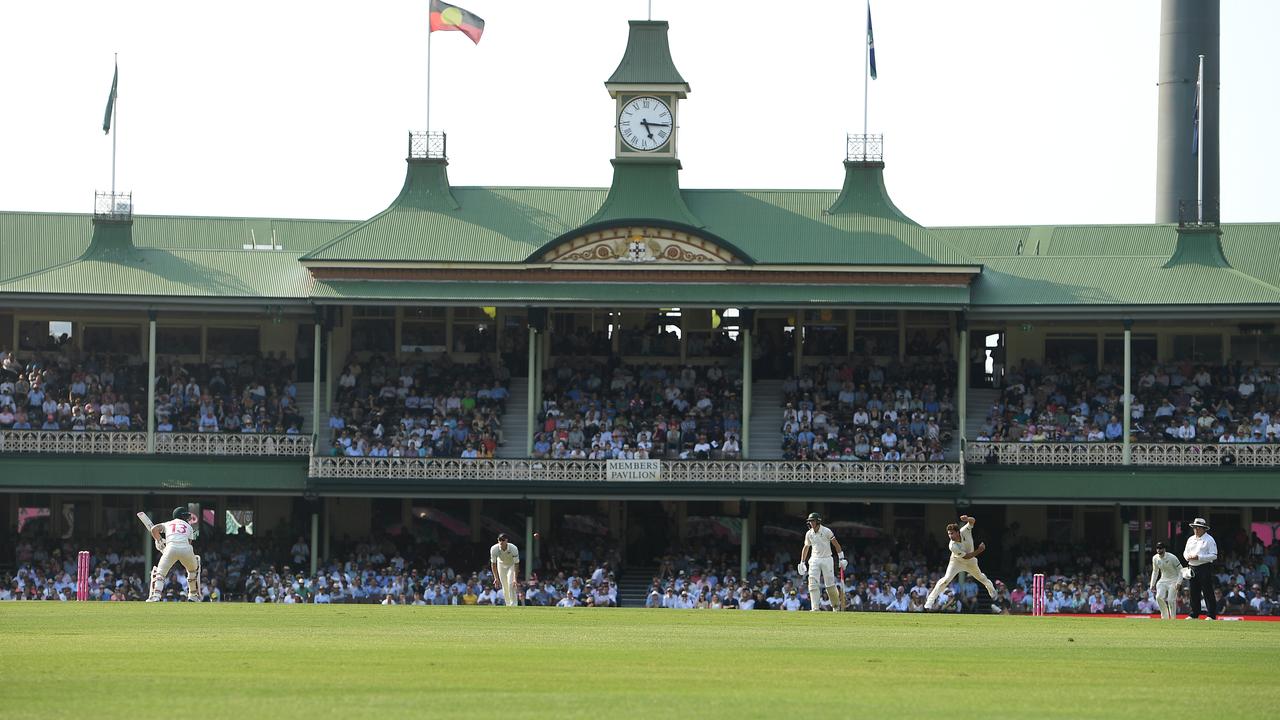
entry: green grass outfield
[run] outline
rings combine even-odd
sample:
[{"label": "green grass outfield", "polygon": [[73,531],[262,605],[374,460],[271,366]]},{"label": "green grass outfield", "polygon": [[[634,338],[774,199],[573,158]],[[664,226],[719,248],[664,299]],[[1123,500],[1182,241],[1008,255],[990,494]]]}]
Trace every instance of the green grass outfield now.
[{"label": "green grass outfield", "polygon": [[0,716],[7,718],[345,718],[465,717],[470,718],[647,718],[926,717],[1003,718],[1160,717],[1172,712],[1200,717],[1273,716],[1280,701],[1280,623],[981,616],[527,608],[500,608],[21,602],[0,604]]}]

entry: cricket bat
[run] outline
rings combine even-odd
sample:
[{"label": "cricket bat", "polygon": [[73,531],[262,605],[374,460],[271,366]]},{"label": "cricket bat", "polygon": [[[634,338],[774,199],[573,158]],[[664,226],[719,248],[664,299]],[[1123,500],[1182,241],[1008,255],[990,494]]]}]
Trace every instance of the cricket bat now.
[{"label": "cricket bat", "polygon": [[[153,522],[145,512],[139,512],[135,514],[144,526],[149,534],[154,526]],[[154,543],[157,551],[164,551],[164,546],[163,541],[158,540]]]},{"label": "cricket bat", "polygon": [[839,577],[839,590],[838,594],[840,599],[841,607],[835,610],[838,612],[844,611],[847,604],[845,595],[846,591],[845,578],[845,571],[841,567]]}]

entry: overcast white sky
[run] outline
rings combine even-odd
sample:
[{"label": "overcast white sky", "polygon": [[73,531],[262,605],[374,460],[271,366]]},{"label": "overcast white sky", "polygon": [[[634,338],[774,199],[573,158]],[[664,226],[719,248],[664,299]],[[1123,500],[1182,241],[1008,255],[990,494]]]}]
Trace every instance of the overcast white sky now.
[{"label": "overcast white sky", "polygon": [[[385,208],[402,186],[407,129],[425,129],[428,0],[226,0],[218,2],[0,2],[0,210],[89,212],[94,191],[110,187],[111,140],[100,131],[115,51],[120,53],[118,189],[133,191],[137,213],[364,219]],[[870,130],[885,133],[888,187],[900,208],[925,225],[1150,222],[1154,215],[1159,0],[879,0],[873,4],[879,76],[871,85]],[[673,58],[693,89],[680,114],[683,187],[838,188],[846,132],[862,132],[864,0],[653,0],[654,18],[669,20]],[[488,23],[478,47],[459,33],[435,33],[432,42],[432,127],[449,133],[450,178],[454,185],[607,186],[611,178],[613,104],[602,85],[623,55],[629,19],[644,19],[646,0],[457,0]],[[1224,222],[1280,221],[1279,44],[1280,1],[1222,0],[1222,211]]]}]

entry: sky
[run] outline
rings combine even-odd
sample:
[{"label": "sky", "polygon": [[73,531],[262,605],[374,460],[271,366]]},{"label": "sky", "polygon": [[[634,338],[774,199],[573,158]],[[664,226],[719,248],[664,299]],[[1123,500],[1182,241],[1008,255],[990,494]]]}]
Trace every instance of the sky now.
[{"label": "sky", "polygon": [[[0,210],[89,213],[94,191],[110,190],[112,139],[101,130],[115,53],[119,53],[117,190],[132,191],[137,214],[365,219],[387,207],[403,184],[407,131],[426,129],[428,0],[225,0],[218,2],[0,2]],[[879,77],[870,84],[869,131],[885,135],[886,182],[897,206],[925,226],[1153,222],[1154,213],[1159,0],[879,0],[872,5]],[[864,1],[653,0],[653,19],[668,20],[673,60],[693,89],[679,111],[682,188],[839,188],[847,133],[863,131]],[[431,129],[448,132],[449,178],[454,185],[606,187],[612,172],[614,104],[603,87],[624,53],[629,19],[646,19],[647,0],[457,0],[488,23],[478,46],[456,31],[431,35]],[[1280,114],[1280,46],[1272,37],[1280,22],[1280,1],[1221,0],[1222,221],[1280,223],[1280,134],[1273,129]]]}]

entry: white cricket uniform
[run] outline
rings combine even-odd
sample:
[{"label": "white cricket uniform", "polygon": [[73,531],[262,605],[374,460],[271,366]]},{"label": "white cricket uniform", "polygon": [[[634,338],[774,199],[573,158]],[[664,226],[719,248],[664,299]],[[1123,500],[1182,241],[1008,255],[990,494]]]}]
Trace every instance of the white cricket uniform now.
[{"label": "white cricket uniform", "polygon": [[979,568],[976,557],[967,559],[963,556],[974,551],[974,544],[972,536],[973,524],[967,523],[960,528],[959,533],[961,537],[961,541],[949,541],[948,548],[952,554],[946,570],[930,592],[925,602],[926,609],[932,606],[939,594],[950,584],[951,580],[961,572],[967,572],[986,588],[990,596],[994,601],[996,593],[994,585]]},{"label": "white cricket uniform", "polygon": [[823,588],[829,588],[836,585],[832,548],[833,532],[823,524],[815,532],[812,528],[806,532],[804,545],[811,549],[808,561],[808,584],[812,610],[819,610]]},{"label": "white cricket uniform", "polygon": [[1173,553],[1167,551],[1163,554],[1155,553],[1152,558],[1152,571],[1150,584],[1155,590],[1155,599],[1160,611],[1162,619],[1176,619],[1178,585],[1181,581],[1181,564]]},{"label": "white cricket uniform", "polygon": [[497,575],[502,588],[505,606],[512,607],[517,605],[516,565],[520,562],[518,548],[512,543],[508,542],[505,550],[501,548],[501,543],[497,543],[492,546],[490,552],[491,563],[496,565],[498,571]]},{"label": "white cricket uniform", "polygon": [[149,602],[160,601],[165,579],[175,562],[180,562],[188,572],[188,600],[201,601],[199,580],[200,568],[200,557],[195,554],[191,543],[193,532],[192,526],[184,520],[175,519],[160,524],[165,542],[165,547],[160,558],[152,572]]}]

